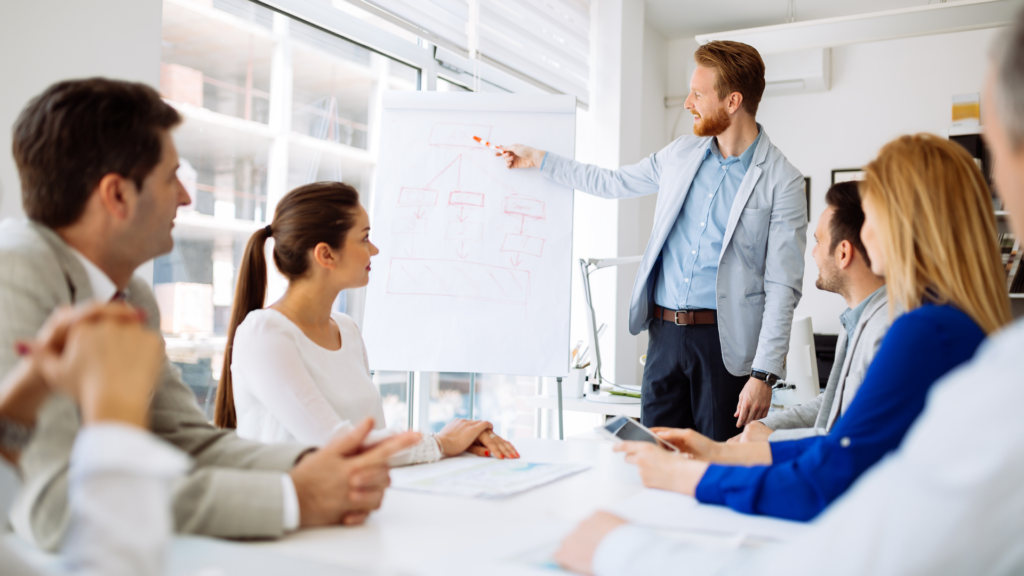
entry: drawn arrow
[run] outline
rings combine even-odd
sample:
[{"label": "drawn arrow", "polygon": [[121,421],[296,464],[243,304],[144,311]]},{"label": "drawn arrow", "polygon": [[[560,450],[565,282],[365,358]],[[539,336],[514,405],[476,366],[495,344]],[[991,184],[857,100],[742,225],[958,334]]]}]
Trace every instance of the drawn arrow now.
[{"label": "drawn arrow", "polygon": [[513,267],[518,268],[518,267],[522,262],[521,253],[516,251],[516,255],[515,259],[514,259],[510,257],[510,262],[512,263]]},{"label": "drawn arrow", "polygon": [[522,234],[524,230],[525,222],[525,215],[521,214],[520,213],[521,220],[519,229],[519,233]]},{"label": "drawn arrow", "polygon": [[460,250],[457,250],[457,255],[462,259],[466,259],[469,255],[469,254],[465,252],[465,242],[463,241],[460,246]]},{"label": "drawn arrow", "polygon": [[426,211],[424,211],[423,207],[418,207],[414,215],[417,219],[421,219],[426,213]]},{"label": "drawn arrow", "polygon": [[468,218],[469,217],[464,215],[464,211],[465,207],[460,207],[460,211],[458,216],[457,217],[460,222],[463,222],[468,219]]}]

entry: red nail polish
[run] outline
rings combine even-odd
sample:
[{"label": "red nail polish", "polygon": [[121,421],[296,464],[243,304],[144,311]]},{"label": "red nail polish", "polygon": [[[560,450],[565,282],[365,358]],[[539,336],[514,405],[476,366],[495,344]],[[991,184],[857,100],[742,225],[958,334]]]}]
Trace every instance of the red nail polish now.
[{"label": "red nail polish", "polygon": [[485,456],[490,456],[490,451],[485,451]]},{"label": "red nail polish", "polygon": [[29,347],[25,344],[21,342],[17,342],[14,347],[16,352],[19,356],[27,356],[30,351]]}]

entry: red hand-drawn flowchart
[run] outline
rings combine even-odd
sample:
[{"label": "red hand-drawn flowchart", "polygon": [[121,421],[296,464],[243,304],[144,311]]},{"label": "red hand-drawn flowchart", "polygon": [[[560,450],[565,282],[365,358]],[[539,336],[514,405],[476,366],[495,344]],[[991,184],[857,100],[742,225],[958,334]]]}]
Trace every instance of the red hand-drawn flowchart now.
[{"label": "red hand-drawn flowchart", "polygon": [[[488,149],[473,139],[473,135],[489,140],[491,126],[451,123],[434,124],[428,139],[429,146],[459,151],[430,181],[421,186],[401,187],[397,195],[397,206],[390,230],[399,240],[389,264],[387,294],[429,295],[486,300],[526,305],[530,290],[530,259],[543,257],[545,239],[536,225],[546,220],[544,202],[519,192],[496,179],[473,156],[474,152]],[[488,235],[503,237],[488,242]]]}]

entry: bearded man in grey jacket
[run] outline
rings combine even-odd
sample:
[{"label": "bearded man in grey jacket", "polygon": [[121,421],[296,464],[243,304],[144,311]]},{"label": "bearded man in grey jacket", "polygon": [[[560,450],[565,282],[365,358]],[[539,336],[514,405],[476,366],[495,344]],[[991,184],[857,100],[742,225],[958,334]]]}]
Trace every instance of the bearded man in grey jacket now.
[{"label": "bearded man in grey jacket", "polygon": [[883,278],[872,273],[870,261],[859,237],[864,218],[856,181],[835,184],[826,195],[827,207],[820,217],[814,236],[817,242],[812,253],[819,270],[819,276],[815,284],[818,289],[839,294],[847,301],[848,309],[839,317],[845,330],[838,337],[834,364],[824,392],[808,402],[769,415],[765,418],[748,424],[741,436],[735,437],[737,441],[786,441],[827,434],[851,403],[892,321],[887,310],[888,301]]}]

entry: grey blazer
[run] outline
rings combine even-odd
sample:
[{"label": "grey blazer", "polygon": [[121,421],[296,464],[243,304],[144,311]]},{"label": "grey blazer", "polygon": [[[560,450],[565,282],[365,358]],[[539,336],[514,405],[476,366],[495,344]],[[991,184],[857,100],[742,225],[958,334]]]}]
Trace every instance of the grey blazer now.
[{"label": "grey blazer", "polygon": [[841,332],[837,344],[835,360],[825,391],[810,401],[769,415],[760,421],[775,431],[769,437],[770,442],[785,441],[827,435],[840,416],[846,411],[853,400],[876,353],[891,323],[888,312],[888,301],[886,288],[882,286],[866,305],[853,333],[852,341],[848,343],[845,330]]},{"label": "grey blazer", "polygon": [[[196,467],[176,488],[174,510],[177,531],[230,538],[275,538],[283,534],[283,500],[281,474],[290,470],[307,447],[295,445],[268,445],[239,439],[233,432],[217,429],[208,423],[176,368],[167,361],[151,405],[150,424],[152,432],[191,455]],[[91,284],[79,260],[58,235],[46,227],[21,219],[7,219],[0,223],[0,372],[4,375],[19,361],[13,350],[15,340],[33,337],[54,309],[61,305],[91,299]],[[76,405],[66,396],[54,394],[41,408],[33,438],[21,456],[19,465],[24,485],[11,511],[10,520],[17,533],[45,550],[56,550],[68,525],[67,476],[70,451],[81,423]],[[128,302],[147,311],[149,328],[159,330],[159,312],[151,289],[141,278],[132,278]]]},{"label": "grey blazer", "polygon": [[[788,350],[794,310],[801,296],[806,240],[807,210],[803,176],[772,143],[762,127],[761,137],[732,206],[724,234],[716,282],[719,337],[725,367],[735,376],[749,375],[752,367],[784,377],[784,360]],[[548,153],[543,163],[542,174],[556,182],[602,198],[631,198],[658,192],[653,229],[635,279],[629,308],[629,330],[634,335],[647,328],[653,316],[653,297],[657,274],[656,266],[665,241],[678,218],[711,137],[682,136],[639,163],[610,171]]]}]

